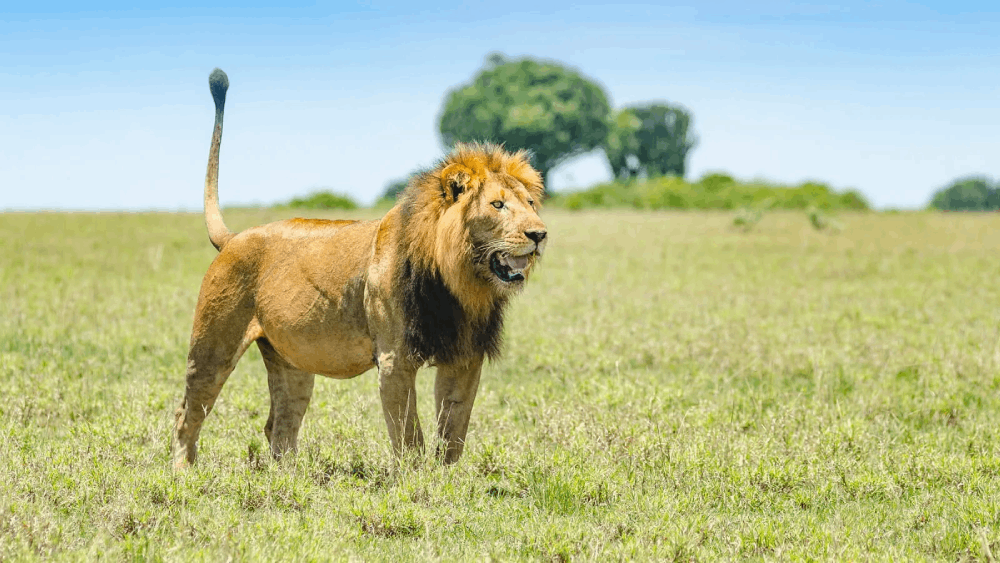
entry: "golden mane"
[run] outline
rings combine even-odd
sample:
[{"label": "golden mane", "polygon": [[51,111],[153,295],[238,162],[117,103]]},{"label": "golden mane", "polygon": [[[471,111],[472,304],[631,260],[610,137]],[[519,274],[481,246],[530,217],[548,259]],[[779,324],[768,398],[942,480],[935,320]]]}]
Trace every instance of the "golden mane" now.
[{"label": "golden mane", "polygon": [[[401,231],[398,236],[398,272],[412,271],[414,279],[430,278],[440,280],[461,307],[464,324],[475,326],[497,325],[488,332],[499,331],[508,295],[498,293],[489,281],[477,275],[473,267],[475,251],[470,233],[476,226],[470,219],[471,211],[482,196],[488,181],[523,187],[534,201],[540,202],[543,195],[542,176],[530,165],[528,153],[523,150],[511,153],[499,145],[474,143],[458,145],[432,169],[416,175],[401,195],[400,202]],[[459,340],[491,340],[472,330],[458,336]],[[473,341],[457,343],[459,348],[476,347]],[[491,346],[491,357],[499,352],[499,339],[495,348]]]},{"label": "golden mane", "polygon": [[[443,257],[437,251],[440,235],[448,234],[450,240],[441,242],[460,244],[463,233],[457,232],[454,225],[443,233],[439,232],[441,219],[447,209],[456,199],[456,193],[449,193],[452,184],[460,185],[463,192],[471,192],[479,197],[489,174],[507,176],[522,184],[540,205],[544,193],[542,177],[530,164],[528,152],[522,149],[513,153],[507,151],[500,145],[489,143],[458,143],[453,150],[431,169],[415,175],[401,195],[400,200],[404,229],[401,249],[404,255],[416,261],[418,265],[424,267],[443,266]],[[453,245],[447,247],[448,258],[456,259],[460,256],[467,256],[471,249]]]}]

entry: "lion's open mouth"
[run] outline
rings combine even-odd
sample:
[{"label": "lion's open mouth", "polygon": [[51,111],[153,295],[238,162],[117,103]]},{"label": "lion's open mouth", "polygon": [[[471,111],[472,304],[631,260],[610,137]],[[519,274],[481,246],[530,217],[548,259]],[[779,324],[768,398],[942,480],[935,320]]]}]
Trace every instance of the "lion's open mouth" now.
[{"label": "lion's open mouth", "polygon": [[491,271],[502,281],[506,283],[513,283],[525,280],[524,270],[528,265],[529,259],[529,255],[517,256],[511,256],[505,253],[496,252],[492,255],[489,262]]}]

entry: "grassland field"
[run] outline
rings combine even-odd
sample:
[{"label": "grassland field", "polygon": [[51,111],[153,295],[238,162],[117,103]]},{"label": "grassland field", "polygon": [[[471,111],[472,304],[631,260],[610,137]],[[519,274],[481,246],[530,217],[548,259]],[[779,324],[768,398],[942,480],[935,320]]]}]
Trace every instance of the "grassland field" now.
[{"label": "grassland field", "polygon": [[[839,232],[816,231],[801,212],[769,213],[749,233],[733,228],[730,212],[544,211],[552,241],[541,267],[507,314],[505,358],[485,368],[464,458],[444,468],[429,456],[396,464],[391,455],[373,370],[349,381],[318,380],[295,458],[272,462],[262,432],[269,408],[265,370],[255,347],[239,363],[202,431],[199,464],[185,472],[171,471],[168,452],[173,413],[181,398],[190,324],[202,275],[215,254],[199,214],[0,213],[0,560],[289,561],[532,560],[798,560],[994,560],[1000,547],[1000,214],[841,214]],[[242,228],[303,212],[230,209],[229,226]],[[433,429],[432,368],[417,378],[423,424]],[[371,211],[309,215],[374,217]]]}]

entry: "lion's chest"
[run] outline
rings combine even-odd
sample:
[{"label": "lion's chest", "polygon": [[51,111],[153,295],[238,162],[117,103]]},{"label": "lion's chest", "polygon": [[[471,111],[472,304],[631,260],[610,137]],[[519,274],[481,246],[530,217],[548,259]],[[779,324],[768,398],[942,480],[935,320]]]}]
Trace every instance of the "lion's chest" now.
[{"label": "lion's chest", "polygon": [[420,271],[406,261],[400,274],[403,287],[403,312],[405,319],[405,341],[409,354],[434,363],[444,364],[485,355],[495,359],[499,354],[502,337],[504,303],[499,301],[489,315],[481,319],[470,318],[463,309],[462,305],[436,272]]}]

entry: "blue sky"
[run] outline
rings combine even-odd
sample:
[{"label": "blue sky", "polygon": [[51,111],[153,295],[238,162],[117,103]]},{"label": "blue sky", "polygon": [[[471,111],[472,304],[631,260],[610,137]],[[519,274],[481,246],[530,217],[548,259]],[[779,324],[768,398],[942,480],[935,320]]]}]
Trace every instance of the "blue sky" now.
[{"label": "blue sky", "polygon": [[[213,111],[206,75],[218,65],[231,77],[219,180],[222,204],[273,203],[323,187],[346,193],[370,203],[387,183],[442,156],[436,121],[445,92],[471,79],[490,52],[554,59],[572,66],[604,86],[614,107],[659,99],[689,107],[700,143],[689,158],[690,179],[712,170],[788,183],[815,178],[839,188],[858,188],[880,207],[920,207],[949,180],[972,173],[1000,177],[1000,5],[995,2],[704,2],[697,4],[603,4],[583,2],[470,2],[437,7],[366,0],[331,3],[172,3],[165,7],[136,9],[125,3],[6,5],[0,9],[0,209],[199,210]],[[553,189],[583,188],[610,176],[602,154],[591,154],[566,163],[553,174]]]}]

